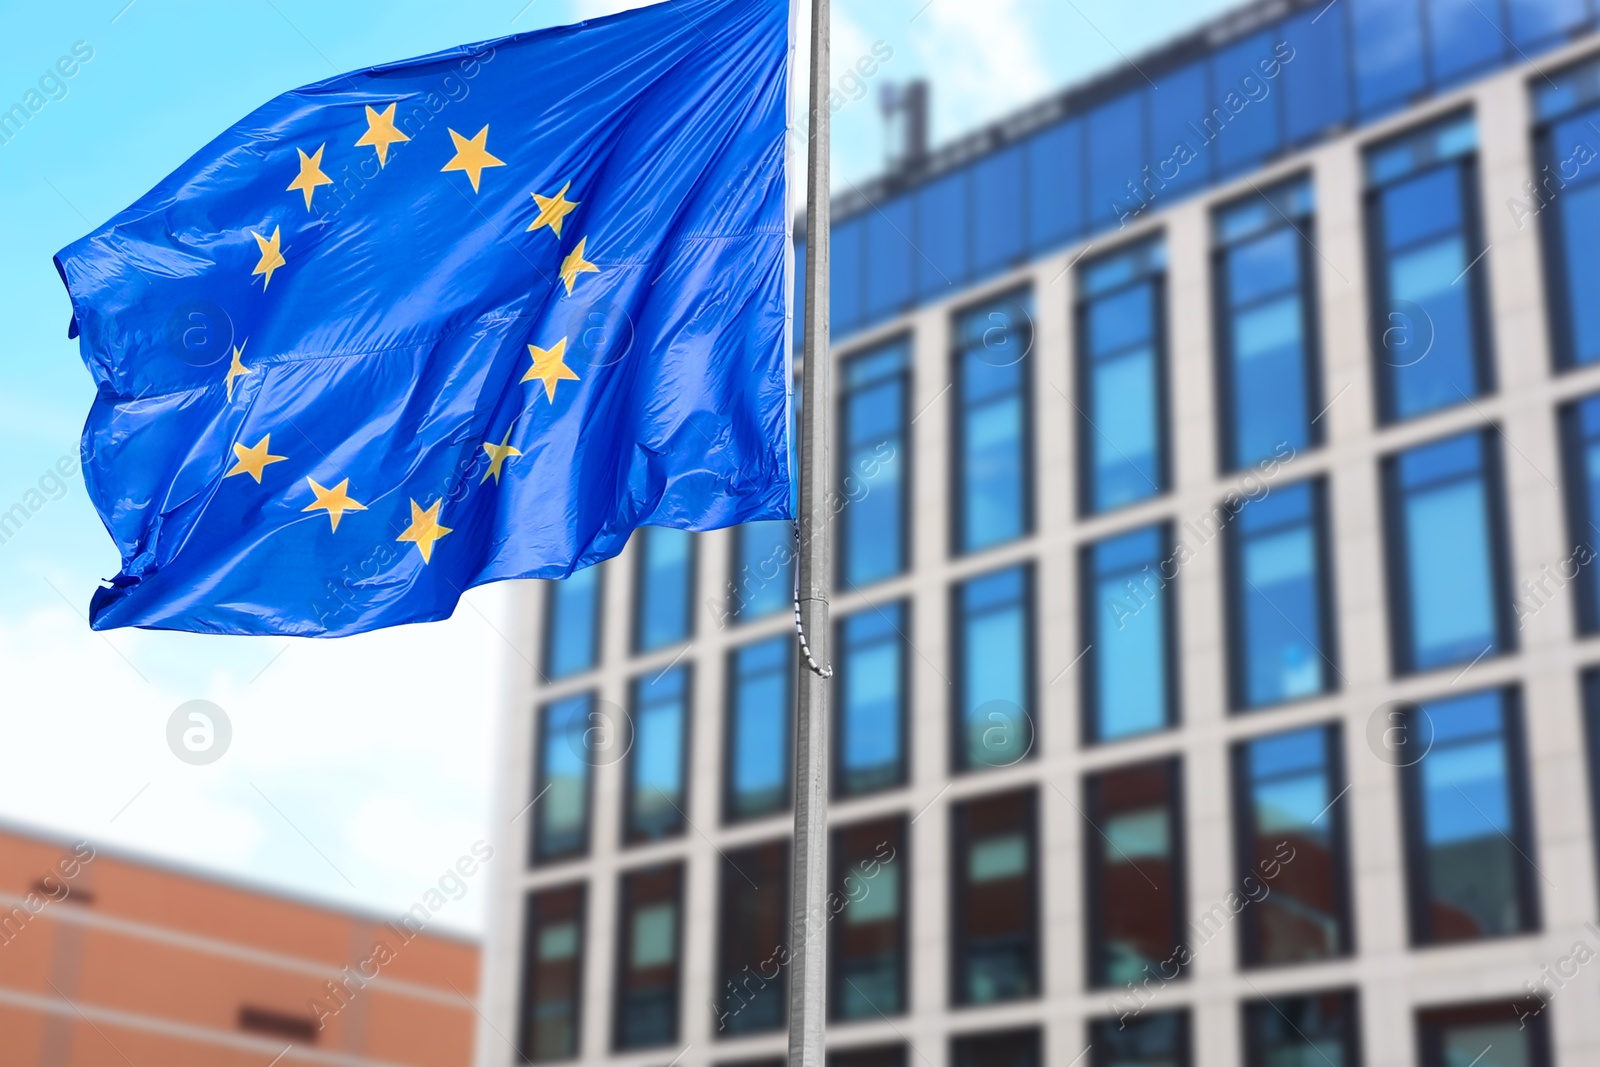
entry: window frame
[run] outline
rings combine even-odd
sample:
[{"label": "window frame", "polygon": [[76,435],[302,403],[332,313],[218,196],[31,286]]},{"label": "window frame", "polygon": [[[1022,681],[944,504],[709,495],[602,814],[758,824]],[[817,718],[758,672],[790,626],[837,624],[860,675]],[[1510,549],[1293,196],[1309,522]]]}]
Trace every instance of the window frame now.
[{"label": "window frame", "polygon": [[[619,843],[622,849],[677,839],[686,835],[689,821],[687,812],[692,802],[691,772],[695,691],[695,662],[692,658],[689,662],[676,664],[657,674],[646,672],[630,678],[628,688],[630,707],[629,714],[633,719],[630,749],[623,760],[621,820]],[[680,781],[683,785],[682,819],[677,828],[656,839],[639,835],[633,826],[634,804],[636,797],[634,769],[638,748],[637,716],[641,702],[638,697],[641,683],[648,684],[647,677],[657,679],[672,670],[681,670],[685,673],[681,717]]]},{"label": "window frame", "polygon": [[[912,502],[915,471],[911,419],[912,392],[915,382],[915,334],[906,329],[878,342],[854,348],[838,358],[835,376],[842,383],[845,378],[845,364],[854,359],[871,356],[895,345],[904,345],[904,365],[896,375],[901,385],[900,424],[901,448],[895,457],[902,465],[899,499],[898,503],[901,516],[899,546],[901,565],[897,573],[874,580],[873,584],[891,581],[908,573],[914,566],[913,548],[914,528]],[[849,457],[849,403],[855,390],[840,387],[835,403],[837,420],[835,470],[836,486],[846,487],[846,478],[853,477]],[[838,511],[841,525],[838,537],[839,550],[834,553],[834,581],[836,589],[858,589],[847,574],[851,507],[847,504]]]},{"label": "window frame", "polygon": [[685,613],[682,636],[667,644],[646,648],[644,641],[649,565],[648,541],[653,535],[651,531],[668,527],[641,527],[638,548],[635,554],[633,596],[633,615],[630,638],[630,651],[636,656],[648,654],[671,648],[692,640],[695,635],[695,594],[698,587],[699,572],[700,538],[692,532],[688,532],[689,551],[686,567]]},{"label": "window frame", "polygon": [[[659,1049],[675,1045],[682,1032],[685,910],[688,871],[685,858],[680,857],[617,872],[617,922],[612,1000],[611,1053],[629,1055],[648,1049]],[[622,977],[629,971],[628,954],[632,947],[632,930],[627,921],[631,916],[633,899],[632,884],[635,877],[670,872],[675,874],[676,882],[672,897],[675,913],[673,974],[673,1034],[668,1040],[654,1045],[625,1045],[622,1040],[626,993]]]},{"label": "window frame", "polygon": [[[1039,817],[1038,790],[1034,784],[1028,783],[1016,788],[962,799],[951,807],[948,899],[950,910],[947,918],[949,938],[947,992],[949,1008],[953,1010],[1034,1003],[1044,998],[1040,937],[1043,914],[1039,844]],[[967,847],[971,840],[969,813],[974,803],[1021,797],[1024,810],[1021,829],[1028,839],[1029,854],[1027,924],[1032,930],[1029,978],[1033,991],[1029,996],[978,1003],[969,1000],[964,996],[962,979],[968,953],[961,935],[963,907],[966,901],[968,880],[965,870]]]},{"label": "window frame", "polygon": [[[584,813],[581,848],[556,854],[546,854],[541,847],[541,824],[537,815],[533,818],[530,832],[528,870],[537,869],[586,860],[593,850],[594,796],[594,766],[584,760]],[[533,786],[535,801],[551,783],[546,782],[544,759],[546,742],[550,740],[550,716],[556,707],[575,698],[587,699],[590,715],[598,711],[599,690],[588,689],[543,701],[535,711],[535,737]]]},{"label": "window frame", "polygon": [[1103,543],[1153,527],[1158,530],[1160,548],[1156,563],[1156,576],[1167,584],[1161,592],[1166,599],[1163,623],[1163,653],[1166,676],[1166,714],[1164,724],[1159,728],[1143,732],[1108,738],[1100,736],[1098,717],[1099,696],[1098,681],[1099,675],[1094,656],[1086,655],[1080,682],[1080,746],[1086,749],[1155,737],[1178,728],[1183,722],[1180,637],[1179,626],[1181,567],[1176,569],[1173,578],[1166,580],[1159,570],[1164,562],[1175,558],[1174,530],[1170,518],[1110,532],[1096,539],[1083,542],[1079,550],[1079,628],[1085,646],[1099,643],[1100,618],[1096,608],[1098,598],[1091,594],[1096,585],[1094,551]]},{"label": "window frame", "polygon": [[1338,631],[1338,614],[1334,600],[1336,584],[1333,568],[1327,476],[1320,473],[1279,488],[1279,492],[1305,485],[1310,491],[1311,509],[1309,520],[1314,538],[1314,556],[1317,568],[1318,621],[1321,629],[1322,647],[1313,646],[1324,664],[1324,685],[1318,692],[1253,706],[1248,699],[1250,644],[1245,633],[1244,551],[1247,538],[1237,516],[1223,528],[1223,596],[1225,615],[1227,685],[1230,716],[1248,716],[1293,707],[1341,693],[1344,687]]},{"label": "window frame", "polygon": [[589,897],[587,879],[574,882],[542,887],[525,893],[521,942],[522,954],[518,1004],[518,1044],[516,1050],[520,1063],[535,1063],[533,1048],[535,1017],[533,1009],[533,982],[536,959],[534,934],[542,925],[539,915],[539,901],[559,893],[570,892],[576,894],[575,921],[578,931],[578,944],[574,966],[573,1023],[573,1053],[560,1060],[545,1060],[541,1062],[570,1062],[583,1056],[583,1029],[585,976],[589,938],[587,928]]},{"label": "window frame", "polygon": [[[1500,694],[1503,728],[1501,736],[1508,770],[1506,789],[1513,834],[1508,839],[1524,861],[1516,866],[1514,883],[1518,894],[1520,928],[1475,938],[1438,939],[1432,933],[1428,907],[1432,898],[1420,769],[1426,757],[1400,769],[1400,797],[1408,943],[1413,950],[1435,947],[1464,947],[1496,943],[1539,933],[1543,927],[1543,909],[1533,857],[1537,848],[1522,695],[1519,687],[1515,683],[1438,698],[1450,700],[1492,692]],[[1411,718],[1422,710],[1424,701],[1403,703],[1407,734],[1423,735],[1411,728]]]},{"label": "window frame", "polygon": [[[952,776],[976,774],[1006,769],[1037,758],[1040,745],[1040,726],[1038,718],[1029,709],[1038,704],[1037,667],[1038,628],[1037,623],[1036,560],[1031,557],[1005,566],[968,575],[950,585],[950,646],[952,650],[951,675],[952,702],[948,723],[948,736],[950,745],[949,772]],[[967,761],[965,691],[967,651],[964,633],[967,617],[962,605],[963,591],[973,582],[998,575],[1011,570],[1021,571],[1022,592],[1020,606],[1025,634],[1022,652],[1024,660],[1022,687],[1026,705],[1021,709],[1030,729],[1030,744],[1023,756],[1013,763],[996,766],[975,766]]]},{"label": "window frame", "polygon": [[900,743],[897,761],[897,773],[892,782],[869,790],[853,791],[844,789],[844,716],[846,712],[846,688],[850,657],[845,637],[846,627],[851,620],[867,612],[881,612],[880,606],[871,604],[860,610],[836,617],[832,620],[835,654],[833,662],[836,675],[832,700],[829,746],[832,772],[829,776],[830,801],[838,801],[876,795],[903,788],[911,782],[912,731],[915,717],[910,714],[913,674],[910,661],[913,645],[909,634],[914,626],[912,598],[907,596],[896,600],[891,605],[899,610],[901,626],[893,625],[900,645],[897,712]]},{"label": "window frame", "polygon": [[1035,298],[1032,283],[1023,283],[962,305],[950,313],[949,365],[955,398],[952,405],[948,478],[950,506],[948,520],[949,558],[956,559],[974,556],[1027,540],[1036,532],[1036,505],[1035,414],[1036,382],[1027,354],[1018,361],[1021,425],[1019,429],[1021,521],[1017,538],[980,547],[968,547],[965,526],[965,510],[967,483],[965,470],[966,448],[965,418],[969,409],[965,401],[966,383],[963,366],[967,351],[962,345],[960,323],[984,308],[1014,302],[1024,309],[1028,318],[1025,352],[1031,353],[1038,335],[1033,313],[1024,305],[1032,305]]},{"label": "window frame", "polygon": [[[848,872],[841,866],[843,833],[878,826],[892,826],[897,848],[893,862],[904,864],[899,868],[897,912],[895,922],[898,953],[898,1010],[890,1015],[879,1012],[885,1018],[904,1016],[910,1014],[910,921],[912,868],[909,861],[910,841],[909,826],[905,812],[886,817],[859,820],[840,826],[829,826],[828,855],[828,882],[831,892],[840,892]],[[846,1024],[863,1020],[845,1018],[839,1014],[840,993],[838,982],[844,975],[837,965],[843,926],[842,922],[830,922],[826,948],[828,959],[825,1015],[829,1023]],[[841,893],[841,898],[848,901],[848,893]],[[842,909],[846,913],[850,905],[846,903]]]},{"label": "window frame", "polygon": [[603,646],[606,586],[606,569],[603,561],[592,565],[595,572],[595,601],[592,640],[593,655],[589,664],[584,668],[565,674],[557,674],[554,669],[555,637],[557,630],[557,605],[559,597],[558,580],[547,581],[542,615],[543,629],[541,636],[541,667],[536,672],[544,684],[583,676],[596,670],[605,659]]}]

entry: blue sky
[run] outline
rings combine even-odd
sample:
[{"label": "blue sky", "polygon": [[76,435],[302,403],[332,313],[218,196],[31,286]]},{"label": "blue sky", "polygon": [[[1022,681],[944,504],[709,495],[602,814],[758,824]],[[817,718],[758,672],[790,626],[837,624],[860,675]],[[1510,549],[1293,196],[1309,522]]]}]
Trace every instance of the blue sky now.
[{"label": "blue sky", "polygon": [[[23,99],[62,57],[93,50],[0,152],[0,510],[19,502],[42,505],[0,551],[0,818],[130,848],[230,875],[387,912],[407,909],[477,838],[496,840],[489,802],[502,675],[515,660],[503,635],[512,632],[504,590],[475,590],[449,622],[330,642],[251,640],[137,632],[91,633],[81,616],[96,582],[117,572],[116,555],[77,478],[55,481],[51,470],[72,455],[94,390],[66,330],[70,311],[50,256],[130,203],[223,129],[278,93],[337,72],[640,5],[629,0],[235,0],[109,0],[27,5],[10,0],[0,18],[0,111]],[[1230,5],[1207,0],[833,0],[836,71],[883,42],[893,53],[861,97],[837,114],[834,135],[836,185],[874,175],[884,154],[876,85],[925,75],[934,83],[934,139],[941,142],[1150,47]],[[215,701],[233,722],[233,743],[221,760],[203,768],[180,763],[165,746],[166,721],[178,705],[194,698]],[[483,885],[438,919],[469,932],[480,928]]]}]

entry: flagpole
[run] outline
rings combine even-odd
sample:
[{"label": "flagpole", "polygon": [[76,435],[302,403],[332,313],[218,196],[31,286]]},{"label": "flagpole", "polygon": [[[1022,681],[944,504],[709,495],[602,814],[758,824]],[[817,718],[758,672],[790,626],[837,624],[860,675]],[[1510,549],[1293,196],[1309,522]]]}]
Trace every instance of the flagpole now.
[{"label": "flagpole", "polygon": [[812,0],[807,194],[805,308],[801,406],[797,616],[805,661],[797,672],[794,831],[791,909],[789,1067],[824,1067],[827,930],[828,683],[829,585],[827,484],[829,471],[828,444],[830,161],[830,0]]}]

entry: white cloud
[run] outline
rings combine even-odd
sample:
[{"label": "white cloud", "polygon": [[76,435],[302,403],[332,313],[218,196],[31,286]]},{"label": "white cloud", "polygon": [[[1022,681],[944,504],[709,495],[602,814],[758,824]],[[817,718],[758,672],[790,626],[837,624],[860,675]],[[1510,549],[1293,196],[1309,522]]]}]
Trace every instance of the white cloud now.
[{"label": "white cloud", "polygon": [[1023,10],[1023,0],[985,0],[981,4],[960,0],[935,0],[912,25],[912,43],[923,69],[930,71],[938,87],[933,95],[936,142],[996,118],[1047,93],[1053,84],[1034,26],[1036,20]]}]

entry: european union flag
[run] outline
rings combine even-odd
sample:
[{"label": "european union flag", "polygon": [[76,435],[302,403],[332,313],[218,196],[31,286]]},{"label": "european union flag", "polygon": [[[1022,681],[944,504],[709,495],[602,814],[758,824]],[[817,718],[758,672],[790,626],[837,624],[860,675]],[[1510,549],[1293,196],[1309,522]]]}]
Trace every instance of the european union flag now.
[{"label": "european union flag", "polygon": [[234,634],[338,635],[449,616],[465,588],[506,578],[556,578],[619,553],[636,526],[701,530],[792,515],[789,452],[788,0],[671,0],[610,18],[510,37],[343,75],[283,94],[222,134],[135,204],[56,256],[98,392],[82,441],[87,489],[122,554],[122,572],[91,603],[94,628],[136,626]]}]

